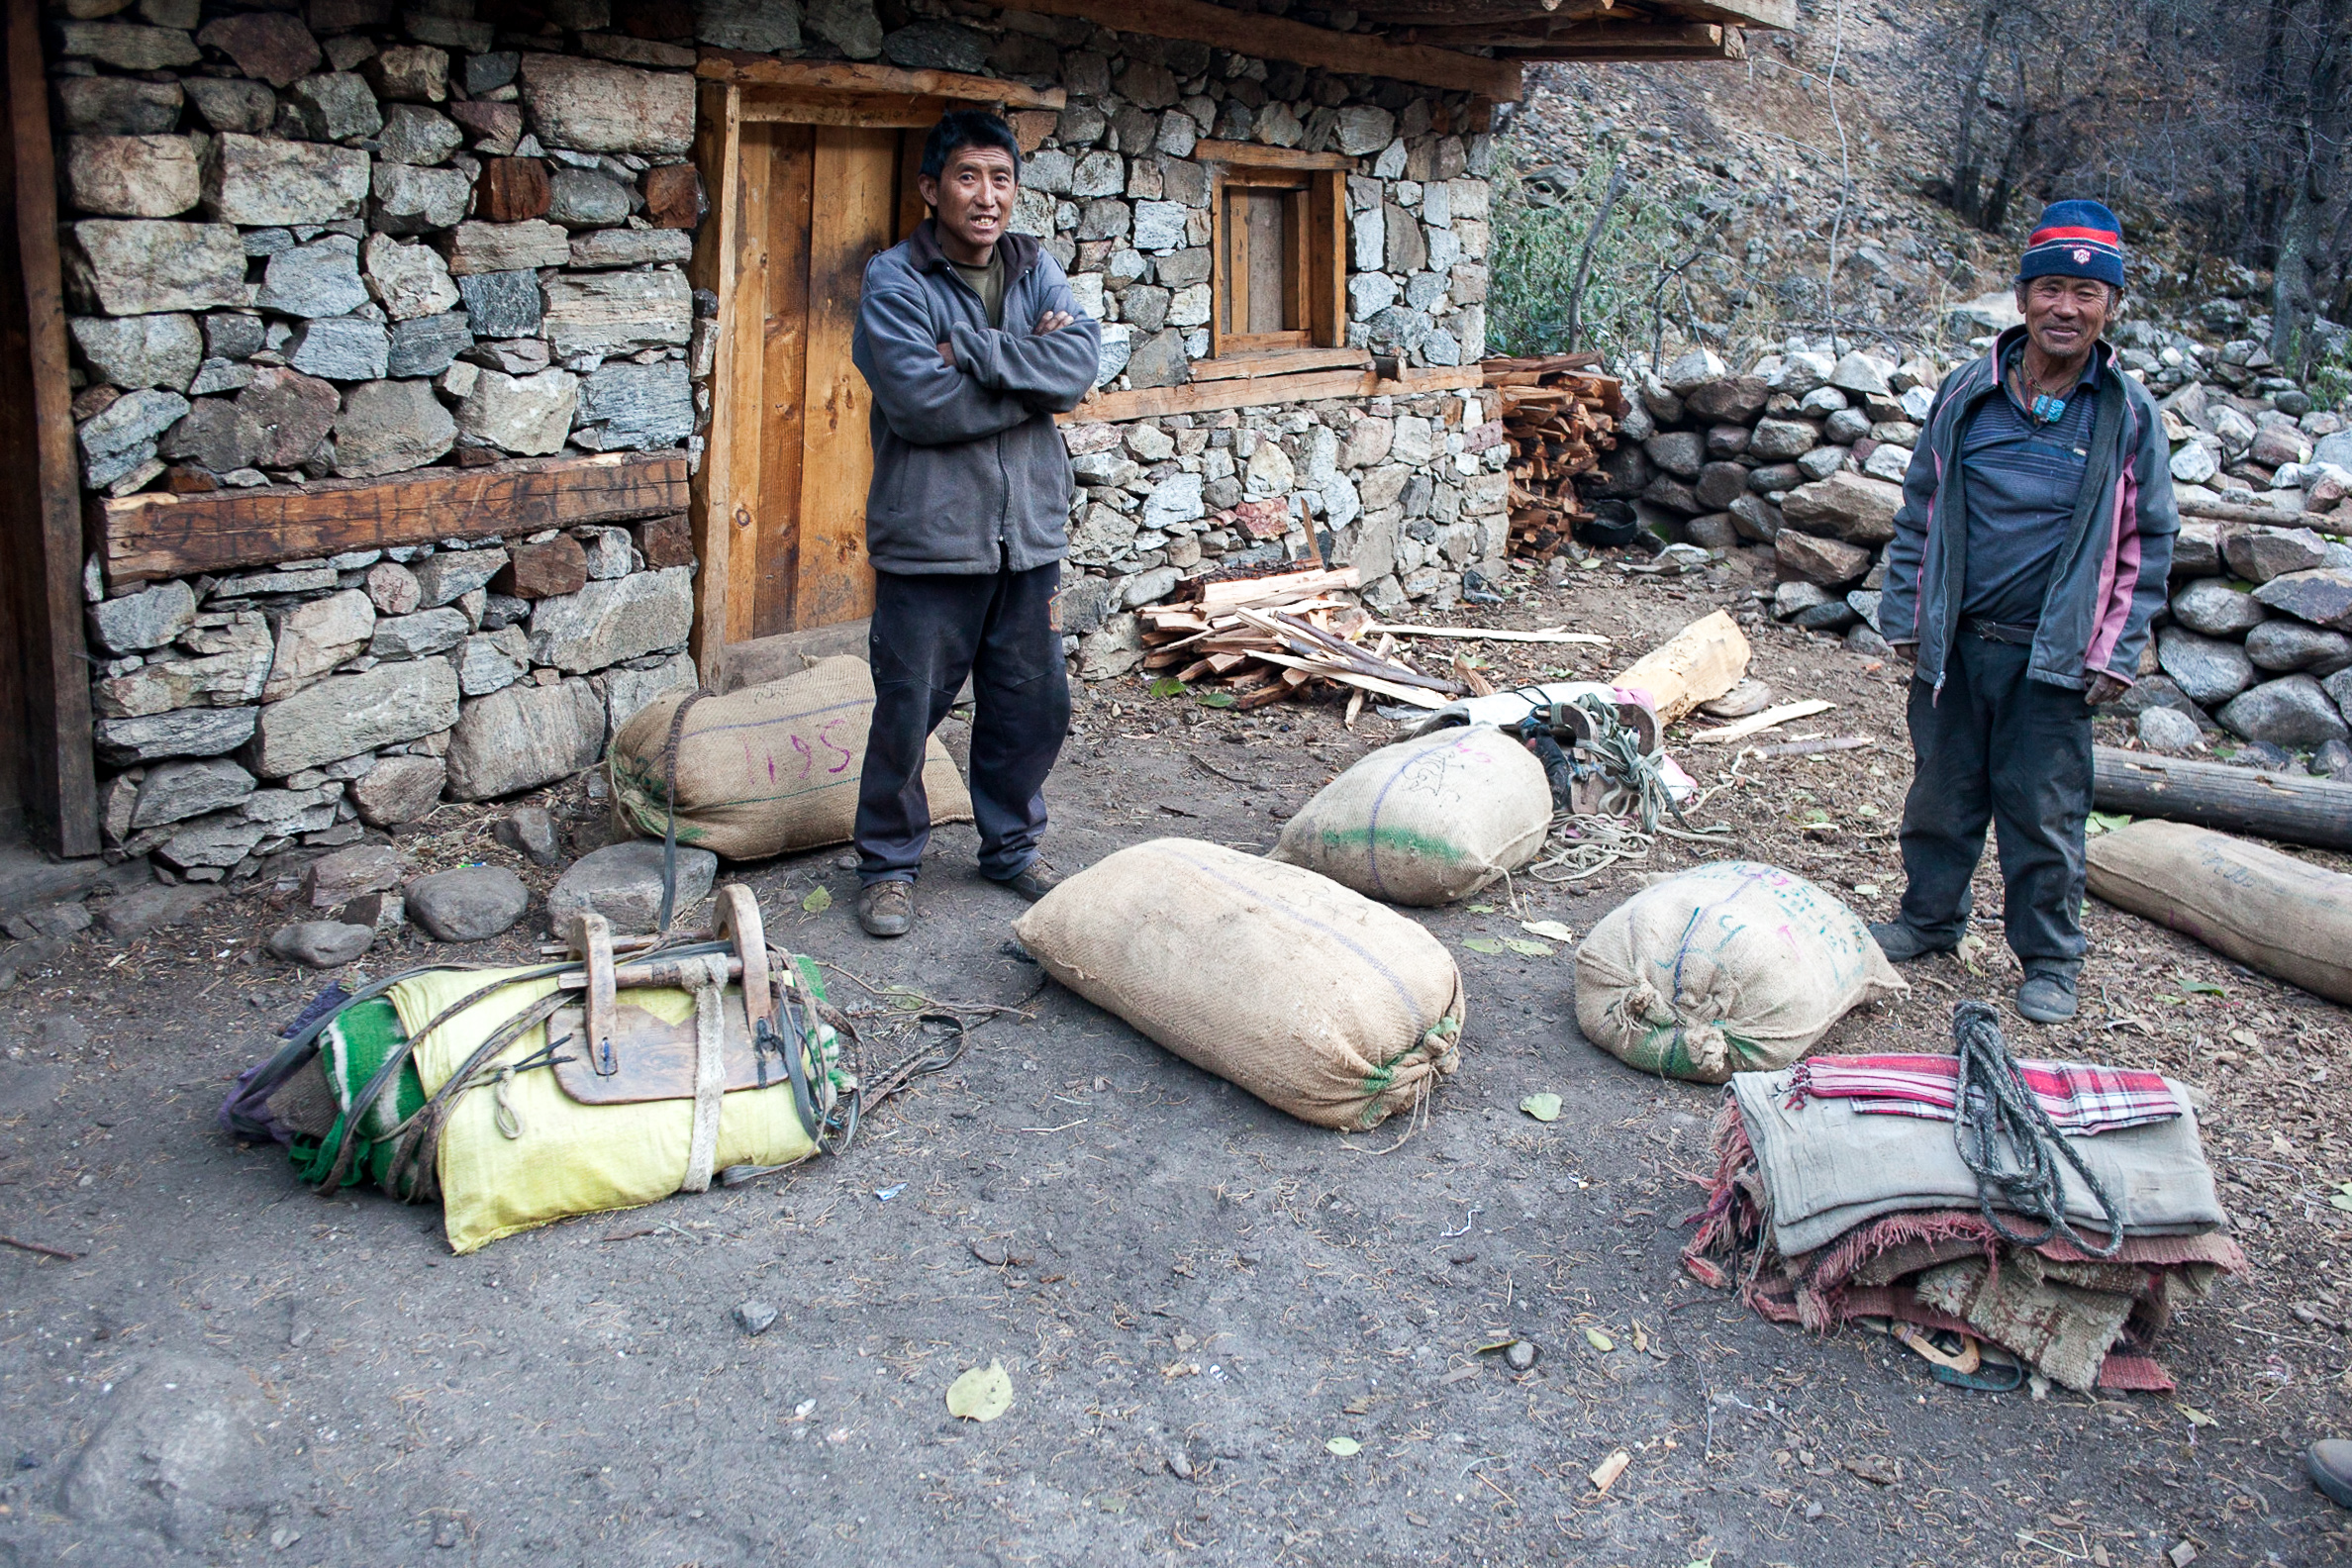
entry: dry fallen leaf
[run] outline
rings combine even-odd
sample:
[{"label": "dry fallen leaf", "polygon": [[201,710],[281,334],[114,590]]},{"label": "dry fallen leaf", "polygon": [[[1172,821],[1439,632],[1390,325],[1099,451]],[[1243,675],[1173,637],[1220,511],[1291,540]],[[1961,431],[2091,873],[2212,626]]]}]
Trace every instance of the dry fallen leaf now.
[{"label": "dry fallen leaf", "polygon": [[1347,1437],[1341,1436],[1328,1439],[1324,1445],[1327,1451],[1337,1456],[1344,1457],[1352,1456],[1360,1452],[1360,1444],[1357,1440]]},{"label": "dry fallen leaf", "polygon": [[946,1392],[946,1405],[952,1416],[980,1422],[991,1421],[1006,1413],[1012,1401],[1012,1384],[1000,1361],[992,1361],[988,1367],[968,1369],[951,1383]]},{"label": "dry fallen leaf", "polygon": [[1591,1472],[1589,1478],[1599,1494],[1606,1494],[1629,1466],[1631,1456],[1627,1450],[1619,1449],[1613,1453]]},{"label": "dry fallen leaf", "polygon": [[1584,1334],[1589,1344],[1597,1351],[1608,1353],[1616,1348],[1615,1342],[1609,1334],[1597,1327],[1586,1327]]},{"label": "dry fallen leaf", "polygon": [[1547,1092],[1526,1096],[1520,1103],[1519,1110],[1538,1121],[1547,1124],[1556,1120],[1562,1108],[1562,1100],[1559,1095]]},{"label": "dry fallen leaf", "polygon": [[1533,935],[1562,943],[1573,942],[1575,938],[1573,931],[1559,921],[1521,921],[1521,928]]}]

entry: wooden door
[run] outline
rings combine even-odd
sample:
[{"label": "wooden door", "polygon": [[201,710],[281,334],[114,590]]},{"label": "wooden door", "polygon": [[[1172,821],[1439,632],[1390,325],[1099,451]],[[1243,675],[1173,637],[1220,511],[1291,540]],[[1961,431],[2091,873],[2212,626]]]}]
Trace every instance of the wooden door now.
[{"label": "wooden door", "polygon": [[871,472],[869,389],[849,358],[863,267],[922,217],[920,201],[908,201],[907,131],[897,126],[810,123],[729,91],[705,94],[706,180],[716,194],[714,218],[696,250],[697,282],[721,298],[709,444],[697,483],[703,560],[697,647],[707,672],[726,642],[854,621],[871,613],[874,585],[864,546],[864,505]]}]

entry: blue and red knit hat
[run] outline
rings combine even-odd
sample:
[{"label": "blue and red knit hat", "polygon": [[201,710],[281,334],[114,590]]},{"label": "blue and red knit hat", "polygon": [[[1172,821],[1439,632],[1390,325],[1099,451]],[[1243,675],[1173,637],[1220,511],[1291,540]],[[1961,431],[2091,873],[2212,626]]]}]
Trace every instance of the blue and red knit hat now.
[{"label": "blue and red knit hat", "polygon": [[2067,200],[2048,204],[2030,237],[2017,273],[2019,283],[2044,275],[2074,276],[2100,280],[2121,290],[2124,284],[2120,225],[2110,210],[2097,201]]}]

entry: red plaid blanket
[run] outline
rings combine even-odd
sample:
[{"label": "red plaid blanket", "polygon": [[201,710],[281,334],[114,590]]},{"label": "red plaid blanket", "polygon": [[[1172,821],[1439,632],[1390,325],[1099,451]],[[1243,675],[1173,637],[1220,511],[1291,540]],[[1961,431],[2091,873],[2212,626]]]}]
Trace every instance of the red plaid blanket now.
[{"label": "red plaid blanket", "polygon": [[[1792,1073],[1790,1108],[1800,1107],[1810,1098],[1849,1099],[1858,1113],[1897,1115],[1951,1122],[1956,1116],[1958,1064],[1955,1056],[1927,1054],[1885,1054],[1861,1056],[1820,1055],[1798,1062]],[[2026,1084],[2056,1127],[2071,1134],[2088,1135],[2170,1120],[2185,1109],[2159,1073],[2087,1064],[2026,1060],[2018,1064]]]}]

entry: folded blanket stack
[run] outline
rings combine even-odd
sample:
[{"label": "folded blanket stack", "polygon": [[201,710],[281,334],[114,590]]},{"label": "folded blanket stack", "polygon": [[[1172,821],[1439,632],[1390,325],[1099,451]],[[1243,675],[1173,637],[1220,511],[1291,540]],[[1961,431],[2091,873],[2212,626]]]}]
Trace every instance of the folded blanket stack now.
[{"label": "folded blanket stack", "polygon": [[[2030,1246],[2005,1238],[1980,1206],[1979,1187],[1954,1138],[1959,1086],[1954,1056],[1817,1056],[1779,1072],[1735,1075],[1715,1130],[1716,1169],[1685,1267],[1716,1288],[1734,1283],[1761,1315],[1822,1331],[1860,1318],[1881,1318],[1966,1333],[2000,1347],[2066,1388],[2171,1389],[2151,1349],[2180,1302],[2206,1294],[2218,1274],[2244,1268],[2242,1252],[2220,1231],[2223,1218],[2186,1088],[2162,1075],[2074,1063],[2018,1062],[2025,1088],[2116,1208],[2123,1239],[2110,1257],[2096,1256],[2111,1234],[2092,1188],[2062,1163],[2063,1210],[2077,1239],[2058,1232]],[[2005,1212],[2001,1222],[2013,1235],[2042,1236],[2044,1225]]]}]

